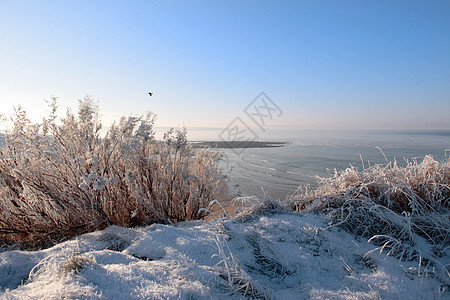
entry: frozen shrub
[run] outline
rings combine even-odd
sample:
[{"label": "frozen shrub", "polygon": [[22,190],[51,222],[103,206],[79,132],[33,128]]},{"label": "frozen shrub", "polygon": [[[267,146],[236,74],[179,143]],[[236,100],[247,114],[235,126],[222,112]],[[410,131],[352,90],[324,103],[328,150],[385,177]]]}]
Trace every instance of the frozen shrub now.
[{"label": "frozen shrub", "polygon": [[[433,263],[433,257],[443,256],[450,246],[450,158],[440,162],[430,156],[426,156],[420,161],[416,160],[409,162],[404,166],[399,166],[396,161],[381,165],[376,165],[362,171],[354,167],[338,172],[329,178],[321,178],[316,188],[302,187],[289,199],[292,210],[311,212],[326,212],[331,220],[331,224],[341,226],[352,233],[368,238],[388,254],[402,259],[415,260],[419,261],[419,268],[425,266],[432,267],[442,271],[443,277],[448,281],[450,272],[448,267]],[[431,246],[431,252],[423,253],[415,246],[423,244],[426,240]]]},{"label": "frozen shrub", "polygon": [[89,264],[93,264],[95,261],[89,258],[78,255],[75,255],[68,258],[61,263],[60,268],[60,274],[72,274],[70,273],[78,274],[85,266]]},{"label": "frozen shrub", "polygon": [[449,226],[443,223],[449,222],[449,218],[437,218],[448,216],[450,209],[450,159],[440,162],[429,156],[425,156],[421,162],[415,160],[402,167],[398,165],[396,161],[383,165],[376,165],[359,172],[355,166],[340,172],[336,172],[329,178],[321,178],[316,188],[302,187],[290,198],[291,207],[295,210],[318,211],[331,211],[336,219],[348,226],[354,226],[356,231],[361,231],[364,235],[379,234],[378,230],[371,231],[366,227],[358,226],[358,222],[373,222],[375,227],[381,227],[386,222],[394,227],[398,226],[402,227],[408,218],[415,223],[411,230],[426,238],[433,244],[443,243],[447,245],[450,243],[448,232]]},{"label": "frozen shrub", "polygon": [[19,107],[11,119],[12,125],[5,137],[5,146],[0,148],[0,241],[25,243],[29,246],[43,246],[86,232],[103,228],[109,225],[134,226],[158,222],[175,222],[202,218],[205,212],[199,212],[199,208],[206,207],[211,200],[223,200],[228,194],[226,182],[221,178],[217,164],[219,157],[214,153],[192,148],[186,137],[186,130],[169,130],[162,141],[155,140],[153,126],[155,118],[151,112],[141,116],[122,117],[118,123],[111,126],[104,135],[100,134],[102,127],[99,117],[98,108],[90,97],[80,100],[77,115],[68,110],[63,118],[57,117],[56,98],[50,102],[51,114],[40,123],[34,124],[29,121],[24,110]]},{"label": "frozen shrub", "polygon": [[238,197],[232,200],[231,204],[235,209],[235,213],[234,218],[242,222],[248,221],[260,216],[268,216],[276,214],[283,214],[291,212],[289,208],[284,204],[277,200],[271,197],[268,193],[264,192],[264,198],[260,199],[254,196],[248,197]]}]

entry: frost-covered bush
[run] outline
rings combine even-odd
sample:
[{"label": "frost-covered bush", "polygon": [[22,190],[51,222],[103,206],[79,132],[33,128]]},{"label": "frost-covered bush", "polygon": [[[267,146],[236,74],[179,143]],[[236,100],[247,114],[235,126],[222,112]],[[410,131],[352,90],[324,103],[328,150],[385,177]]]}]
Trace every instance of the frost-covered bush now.
[{"label": "frost-covered bush", "polygon": [[[425,156],[421,161],[415,160],[409,162],[404,166],[399,166],[396,161],[381,165],[376,165],[362,171],[354,167],[338,172],[329,178],[321,178],[316,188],[304,187],[299,189],[290,199],[291,208],[296,211],[325,212],[330,216],[332,225],[338,225],[353,233],[367,238],[379,245],[381,250],[401,259],[418,260],[422,265],[430,263],[433,256],[440,257],[450,248],[450,158],[440,162],[429,156]],[[420,253],[415,246],[423,243],[425,239],[431,246],[430,253]],[[441,266],[447,279],[450,273],[447,266]]]},{"label": "frost-covered bush", "polygon": [[268,216],[278,214],[282,214],[291,213],[290,209],[286,205],[275,199],[271,197],[268,193],[264,192],[264,198],[260,199],[254,196],[248,197],[239,197],[235,198],[231,201],[231,205],[235,208],[235,213],[234,218],[242,222],[248,221],[260,216]]},{"label": "frost-covered bush", "polygon": [[130,226],[142,225],[157,222],[174,222],[201,218],[205,212],[199,212],[199,208],[206,207],[211,200],[222,200],[228,196],[227,185],[220,175],[220,171],[217,167],[218,155],[212,152],[192,148],[186,137],[186,130],[169,130],[162,141],[155,140],[153,128],[155,118],[152,112],[142,116],[122,117],[118,123],[111,126],[104,135],[100,133],[102,127],[99,117],[98,108],[90,97],[80,100],[77,115],[68,110],[64,117],[58,117],[56,99],[48,103],[52,113],[40,123],[30,123],[24,110],[19,107],[11,118],[12,124],[5,137],[5,146],[0,148],[0,243],[21,242],[30,245],[42,246],[89,231],[103,228],[109,225]]}]

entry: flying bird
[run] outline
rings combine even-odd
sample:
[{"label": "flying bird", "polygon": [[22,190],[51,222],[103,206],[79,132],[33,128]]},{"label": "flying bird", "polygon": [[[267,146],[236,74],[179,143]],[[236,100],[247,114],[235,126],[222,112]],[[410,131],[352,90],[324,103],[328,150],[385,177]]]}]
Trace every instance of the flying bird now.
[{"label": "flying bird", "polygon": [[148,92],[149,96],[152,96],[154,94],[152,92]]}]

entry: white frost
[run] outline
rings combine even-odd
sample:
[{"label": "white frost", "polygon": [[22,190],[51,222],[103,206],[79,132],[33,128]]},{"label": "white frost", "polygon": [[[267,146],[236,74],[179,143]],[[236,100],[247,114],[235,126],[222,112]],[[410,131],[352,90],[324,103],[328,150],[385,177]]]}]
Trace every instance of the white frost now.
[{"label": "white frost", "polygon": [[[317,215],[304,215],[279,214],[238,221],[230,219],[207,222],[185,222],[172,226],[155,224],[144,228],[128,229],[112,226],[105,230],[83,235],[76,239],[59,244],[49,249],[38,251],[7,251],[0,253],[0,298],[13,299],[68,298],[87,299],[243,299],[246,292],[240,288],[246,282],[237,282],[235,273],[228,273],[224,263],[232,263],[241,270],[240,276],[251,283],[248,287],[259,289],[263,297],[279,299],[443,299],[450,294],[436,277],[428,276],[414,276],[405,271],[418,265],[413,262],[403,262],[375,251],[364,255],[377,247],[364,240],[360,240],[339,228],[328,228]],[[77,271],[70,271],[71,261],[80,261]],[[219,253],[219,246],[228,249],[231,254]],[[442,259],[443,264],[448,263],[448,251]]]}]

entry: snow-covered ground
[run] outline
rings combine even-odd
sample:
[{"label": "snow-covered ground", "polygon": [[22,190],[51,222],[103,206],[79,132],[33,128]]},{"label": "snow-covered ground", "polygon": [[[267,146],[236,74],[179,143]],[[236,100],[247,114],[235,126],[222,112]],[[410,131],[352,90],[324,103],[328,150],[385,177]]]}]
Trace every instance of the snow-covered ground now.
[{"label": "snow-covered ground", "polygon": [[[155,224],[144,228],[127,229],[113,226],[101,231],[90,233],[41,251],[7,251],[0,253],[0,299],[60,299],[65,298],[86,299],[221,299],[262,298],[287,299],[449,299],[448,283],[442,282],[442,276],[420,275],[417,262],[402,261],[373,250],[377,247],[336,227],[329,228],[320,215],[306,214],[274,214],[215,220],[210,222],[202,221],[180,223],[172,226]],[[450,249],[439,261],[444,265],[449,263]]]}]

